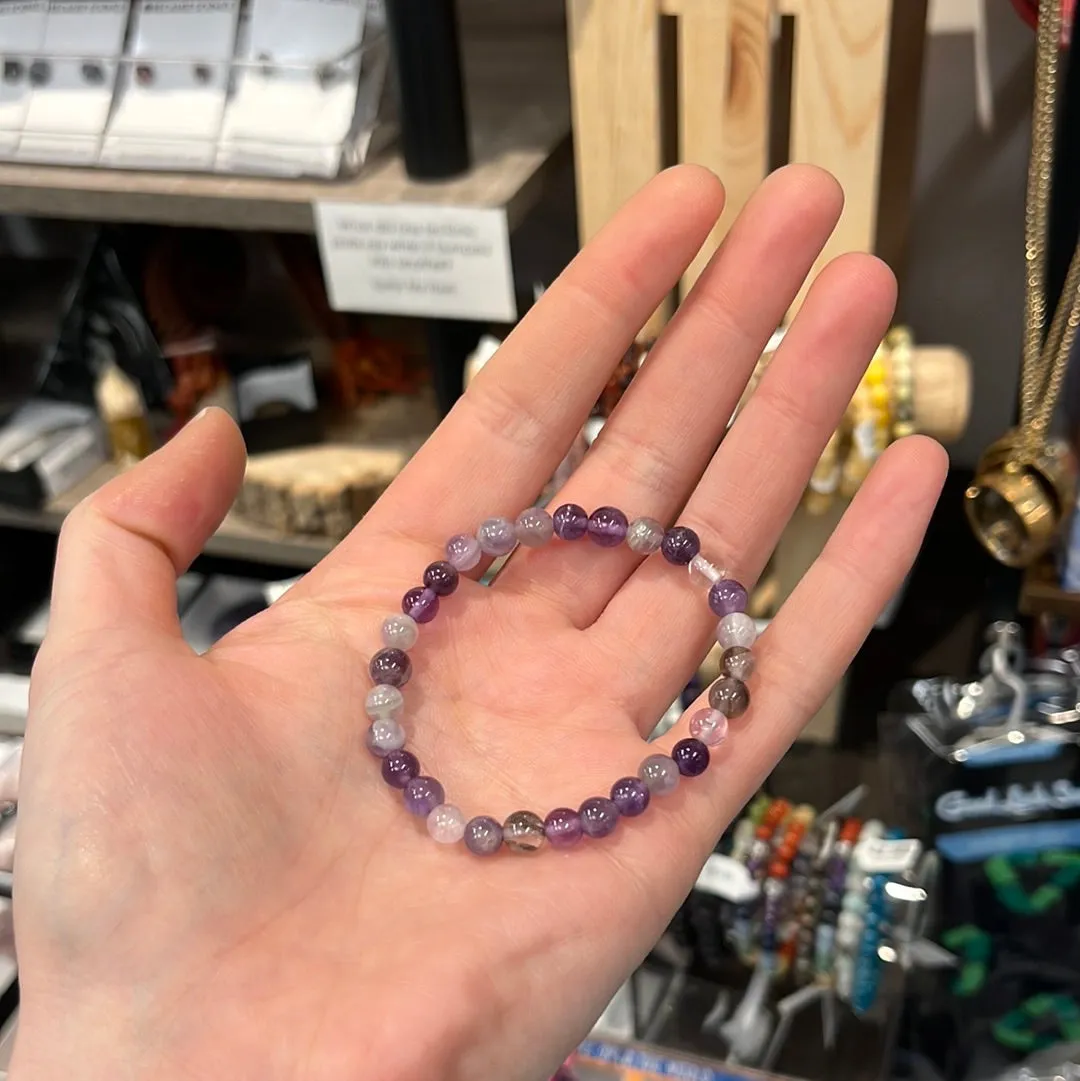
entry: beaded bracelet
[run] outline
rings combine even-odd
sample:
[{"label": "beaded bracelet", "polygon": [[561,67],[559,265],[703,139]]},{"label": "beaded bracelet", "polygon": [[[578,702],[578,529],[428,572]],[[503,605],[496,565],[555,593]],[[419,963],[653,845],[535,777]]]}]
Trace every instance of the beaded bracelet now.
[{"label": "beaded bracelet", "polygon": [[844,824],[826,865],[821,912],[815,936],[815,971],[819,980],[833,979],[837,927],[848,871],[848,863],[861,830],[861,822],[856,819],[847,819]]},{"label": "beaded bracelet", "polygon": [[803,838],[814,816],[814,809],[802,804],[794,810],[785,825],[783,833],[769,863],[763,889],[764,901],[759,943],[761,952],[768,955],[775,955],[780,941],[781,923],[785,913],[785,902],[788,892],[791,867]]},{"label": "beaded bracelet", "polygon": [[[632,522],[616,507],[601,507],[588,516],[582,507],[565,503],[552,514],[539,507],[529,507],[513,521],[499,516],[482,522],[476,533],[454,535],[445,545],[445,558],[426,567],[422,585],[408,590],[402,599],[402,614],[387,616],[381,627],[383,647],[370,659],[369,672],[374,684],[364,704],[372,723],[365,741],[371,753],[382,760],[382,775],[387,784],[402,791],[407,811],[426,819],[428,832],[440,844],[463,842],[477,856],[491,856],[504,845],[515,852],[533,852],[546,843],[564,849],[586,837],[601,838],[613,833],[621,818],[642,815],[653,797],[667,796],[677,788],[681,777],[698,777],[709,767],[710,749],[725,740],[729,720],[745,714],[751,698],[746,683],[754,669],[755,622],[746,612],[748,590],[701,555],[698,535],[685,525],[666,529],[655,519],[641,516]],[[484,556],[507,557],[518,544],[539,548],[556,537],[572,543],[586,538],[601,548],[614,548],[624,543],[639,556],[660,552],[668,563],[687,567],[693,580],[706,585],[709,609],[720,618],[715,636],[723,648],[721,677],[709,688],[709,708],[696,710],[689,722],[690,736],[677,742],[669,755],[651,754],[641,762],[637,775],[619,778],[606,796],[587,798],[577,810],[560,806],[543,818],[528,810],[515,811],[502,823],[486,814],[467,819],[458,807],[445,801],[444,787],[433,777],[422,775],[419,760],[405,748],[405,733],[399,720],[403,705],[402,688],[412,676],[412,664],[407,652],[418,640],[419,626],[436,618],[442,600],[456,591],[461,573],[475,568]]]},{"label": "beaded bracelet", "polygon": [[808,852],[810,864],[807,887],[797,914],[795,971],[796,981],[800,984],[808,984],[814,981],[814,949],[822,908],[826,866],[832,854],[839,831],[839,825],[836,819],[831,819],[823,831],[815,830],[808,834],[804,847]]},{"label": "beaded bracelet", "polygon": [[[835,968],[837,993],[842,1001],[850,1001],[854,983],[856,955],[863,936],[873,879],[859,863],[857,856],[853,855],[849,865],[846,887],[837,927]],[[884,836],[884,825],[876,819],[864,823],[857,844]]]},{"label": "beaded bracelet", "polygon": [[[746,867],[751,879],[756,882],[763,882],[767,871],[774,835],[780,832],[791,811],[791,804],[783,799],[775,799],[762,816],[746,858]],[[732,943],[736,951],[744,960],[749,959],[753,937],[753,922],[760,898],[739,905],[736,909],[731,932]]]}]

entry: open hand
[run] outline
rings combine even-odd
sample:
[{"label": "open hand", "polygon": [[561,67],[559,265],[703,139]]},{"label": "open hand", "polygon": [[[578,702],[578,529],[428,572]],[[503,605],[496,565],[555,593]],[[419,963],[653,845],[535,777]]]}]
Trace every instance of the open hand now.
[{"label": "open hand", "polygon": [[[433,843],[363,747],[368,658],[379,648],[379,626],[452,535],[527,506],[553,472],[625,348],[701,246],[723,206],[722,187],[708,171],[684,166],[662,174],[633,198],[542,298],[395,483],[347,539],[269,610],[241,625],[205,656],[194,656],[179,634],[174,583],[227,511],[243,474],[243,447],[233,424],[219,411],[199,417],[162,450],[75,509],[61,534],[50,630],[34,672],[21,793],[15,907],[23,1002],[13,1081],[63,1078],[354,1081],[535,1081],[551,1073],[663,930],[719,835],[835,684],[914,558],[946,468],[941,448],[917,436],[887,450],[827,548],[760,641],[751,710],[736,722],[708,772],[606,839],[568,851],[482,859]],[[557,502],[605,505],[694,527],[706,555],[749,585],[761,571],[890,319],[895,295],[892,274],[870,255],[845,255],[821,273],[755,395],[724,435],[743,386],[837,219],[842,197],[834,180],[812,167],[789,167],[770,177],[750,202]],[[408,744],[468,816],[576,805],[638,768],[649,732],[704,656],[716,621],[683,570],[618,549],[560,543],[516,552],[491,589],[464,581],[411,651],[415,673],[405,692]]]}]

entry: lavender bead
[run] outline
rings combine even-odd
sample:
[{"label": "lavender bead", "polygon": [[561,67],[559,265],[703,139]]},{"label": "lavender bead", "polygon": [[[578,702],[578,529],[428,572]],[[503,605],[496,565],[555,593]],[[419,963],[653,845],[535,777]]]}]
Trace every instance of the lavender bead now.
[{"label": "lavender bead", "polygon": [[601,838],[607,836],[613,832],[618,824],[619,818],[619,812],[615,803],[610,799],[603,797],[593,797],[586,800],[581,806],[579,811],[583,833],[592,838]]},{"label": "lavender bead", "polygon": [[749,689],[741,681],[730,676],[723,676],[710,687],[708,698],[711,707],[721,713],[729,719],[736,718],[745,713],[750,703]]},{"label": "lavender bead", "polygon": [[628,529],[628,521],[625,514],[616,508],[607,506],[596,509],[589,517],[587,529],[590,540],[602,547],[609,548],[618,546],[625,539]]},{"label": "lavender bead", "polygon": [[551,811],[544,820],[545,835],[552,846],[558,848],[570,848],[579,842],[583,834],[582,822],[578,813],[570,808],[561,807]]},{"label": "lavender bead", "polygon": [[663,796],[675,791],[679,783],[680,775],[678,767],[672,759],[666,755],[654,754],[644,759],[639,768],[638,775],[654,796]]},{"label": "lavender bead", "polygon": [[405,733],[401,725],[395,720],[391,718],[382,718],[374,721],[365,736],[365,743],[369,751],[378,758],[384,758],[390,753],[401,749],[405,743]]},{"label": "lavender bead", "polygon": [[393,614],[384,619],[381,629],[381,635],[383,643],[386,647],[408,650],[415,644],[418,638],[418,627],[416,621],[406,614]]},{"label": "lavender bead", "polygon": [[465,819],[463,813],[456,806],[448,804],[442,804],[431,811],[427,818],[427,829],[430,836],[437,842],[443,844],[455,844],[464,837],[465,827]]},{"label": "lavender bead", "polygon": [[754,655],[750,649],[742,646],[733,646],[726,649],[721,656],[721,667],[725,673],[745,683],[752,675],[756,666]]},{"label": "lavender bead", "polygon": [[530,507],[520,513],[515,524],[515,531],[518,542],[528,547],[536,548],[541,547],[552,539],[554,529],[552,517],[547,511],[539,507]]},{"label": "lavender bead", "polygon": [[690,735],[709,746],[717,746],[723,742],[728,732],[728,720],[724,714],[715,709],[703,708],[695,712],[691,718],[689,725]]},{"label": "lavender bead", "polygon": [[370,690],[365,699],[365,711],[372,721],[387,718],[397,719],[402,711],[404,699],[402,693],[397,687],[386,685],[378,685]]},{"label": "lavender bead", "polygon": [[571,541],[578,540],[584,537],[588,530],[588,516],[583,508],[575,504],[564,504],[557,508],[553,515],[553,527],[555,535],[564,540]]},{"label": "lavender bead", "polygon": [[485,554],[498,557],[509,554],[516,545],[516,536],[514,523],[504,517],[493,517],[482,523],[477,532],[477,536],[482,550]]},{"label": "lavender bead", "polygon": [[445,799],[445,792],[442,785],[434,778],[426,776],[415,776],[406,785],[404,789],[404,801],[406,809],[412,814],[426,818],[435,808],[444,803]]},{"label": "lavender bead", "polygon": [[480,543],[474,536],[467,534],[459,534],[450,538],[446,543],[445,550],[447,561],[461,573],[475,568],[480,561],[482,554]]},{"label": "lavender bead", "polygon": [[705,772],[709,765],[710,754],[707,746],[699,740],[691,737],[678,741],[672,751],[672,758],[683,776],[695,777]]},{"label": "lavender bead", "polygon": [[402,600],[402,612],[420,624],[429,622],[437,615],[439,606],[439,596],[432,590],[425,587],[414,587],[405,594]]},{"label": "lavender bead", "polygon": [[423,577],[424,585],[439,597],[448,596],[454,593],[459,583],[459,572],[449,561],[436,561],[429,565],[425,570]]},{"label": "lavender bead", "polygon": [[420,767],[418,759],[411,752],[404,750],[396,750],[389,753],[383,760],[381,772],[384,780],[392,787],[403,790],[419,773]]},{"label": "lavender bead", "polygon": [[651,554],[659,549],[663,539],[664,531],[663,525],[655,519],[647,517],[638,517],[629,526],[626,538],[627,546],[636,553],[646,555]]},{"label": "lavender bead", "polygon": [[665,534],[661,544],[661,551],[665,559],[672,564],[685,566],[689,564],[694,557],[700,553],[700,539],[694,530],[684,526],[677,526],[668,530]]},{"label": "lavender bead", "polygon": [[616,781],[611,788],[611,799],[621,815],[625,817],[635,817],[643,813],[647,808],[651,799],[649,789],[643,780],[637,777],[625,777]]},{"label": "lavender bead", "polygon": [[726,616],[734,612],[745,612],[748,601],[748,595],[746,590],[739,582],[729,578],[717,582],[709,589],[708,600],[709,606],[713,613],[720,617]]},{"label": "lavender bead", "polygon": [[384,648],[375,653],[369,663],[369,674],[374,684],[383,684],[400,688],[408,682],[412,673],[412,666],[408,656],[403,650],[396,648]]},{"label": "lavender bead", "polygon": [[480,856],[490,856],[498,852],[503,842],[503,827],[498,821],[489,816],[476,816],[465,825],[464,840],[467,848],[474,854]]}]

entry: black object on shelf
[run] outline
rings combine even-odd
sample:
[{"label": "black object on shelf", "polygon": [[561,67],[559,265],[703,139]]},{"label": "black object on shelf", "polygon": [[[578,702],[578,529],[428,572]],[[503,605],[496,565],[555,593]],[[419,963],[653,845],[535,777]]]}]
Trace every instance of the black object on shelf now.
[{"label": "black object on shelf", "polygon": [[406,171],[413,180],[445,180],[467,171],[470,165],[455,0],[386,0],[386,12],[397,80],[401,142]]}]

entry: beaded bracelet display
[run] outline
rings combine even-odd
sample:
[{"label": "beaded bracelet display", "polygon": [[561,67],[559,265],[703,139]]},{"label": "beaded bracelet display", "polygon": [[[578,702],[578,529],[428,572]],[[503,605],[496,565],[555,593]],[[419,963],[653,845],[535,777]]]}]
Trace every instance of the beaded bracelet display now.
[{"label": "beaded bracelet display", "polygon": [[[775,799],[765,810],[755,830],[754,838],[746,855],[746,867],[752,881],[760,883],[765,879],[775,836],[780,833],[792,809],[791,803],[783,799]],[[749,961],[753,942],[754,918],[758,908],[758,899],[738,904],[735,911],[731,935],[732,943],[737,953],[745,960]]]},{"label": "beaded bracelet display", "polygon": [[861,822],[857,819],[846,819],[826,864],[820,917],[815,934],[815,972],[819,980],[833,979],[837,928],[848,872],[848,863],[861,829]]},{"label": "beaded bracelet display", "polygon": [[[685,525],[666,529],[655,519],[642,517],[630,522],[619,509],[605,505],[589,515],[580,506],[565,503],[552,514],[539,507],[529,507],[513,521],[503,517],[489,518],[473,534],[457,534],[445,544],[445,558],[427,566],[422,584],[405,592],[401,614],[388,615],[381,627],[383,647],[370,659],[369,672],[375,685],[366,698],[365,709],[372,722],[365,741],[371,753],[382,760],[382,775],[387,784],[402,791],[407,811],[425,818],[429,834],[440,844],[461,842],[477,856],[491,856],[504,846],[516,852],[533,852],[545,844],[566,849],[585,837],[602,838],[614,832],[621,818],[642,815],[652,799],[673,793],[682,777],[697,777],[709,767],[710,749],[725,740],[729,720],[745,714],[751,700],[746,682],[754,671],[755,621],[746,613],[747,589],[701,555],[698,535]],[[485,814],[467,820],[460,808],[447,802],[440,781],[422,774],[419,760],[405,748],[405,733],[400,721],[404,701],[401,689],[411,678],[412,664],[407,651],[417,643],[420,626],[437,617],[441,601],[457,590],[460,574],[476,567],[484,556],[506,557],[519,544],[535,549],[556,538],[572,543],[586,539],[604,549],[624,544],[643,557],[658,551],[669,564],[687,567],[693,580],[707,587],[708,606],[719,619],[715,637],[723,648],[721,677],[709,687],[709,707],[696,711],[689,721],[690,736],[677,742],[669,755],[652,753],[643,760],[636,775],[617,779],[607,795],[587,798],[577,810],[560,806],[543,818],[528,810],[515,811],[502,822]]]}]

